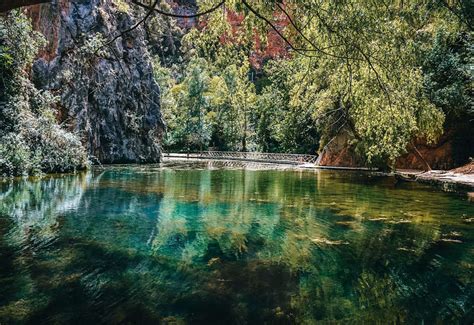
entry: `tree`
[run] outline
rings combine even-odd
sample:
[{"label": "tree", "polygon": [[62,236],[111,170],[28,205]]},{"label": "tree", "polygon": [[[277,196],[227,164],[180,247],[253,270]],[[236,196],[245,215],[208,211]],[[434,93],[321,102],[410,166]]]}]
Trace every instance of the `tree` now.
[{"label": "tree", "polygon": [[427,46],[420,59],[423,70],[423,89],[430,101],[444,112],[446,116],[445,129],[450,132],[453,140],[453,160],[459,165],[467,163],[470,157],[474,156],[474,97],[472,92],[473,76],[469,69],[473,63],[474,51],[472,47],[472,35],[463,31],[453,30],[449,31],[445,26],[441,26],[436,32],[431,44]]},{"label": "tree", "polygon": [[291,101],[293,92],[297,91],[299,86],[299,79],[297,75],[299,68],[294,64],[298,61],[292,60],[269,61],[264,72],[270,83],[263,88],[262,94],[259,96],[258,113],[257,141],[261,150],[275,152],[302,153],[315,154],[318,148],[319,142],[319,134],[316,121],[313,115],[313,108],[314,107]]},{"label": "tree", "polygon": [[[206,62],[201,59],[192,60],[186,70],[186,74],[182,82],[173,85],[165,75],[159,82],[164,90],[164,100],[166,103],[162,108],[168,123],[168,132],[165,138],[165,147],[174,149],[201,150],[209,145],[210,137],[210,124],[209,117],[207,116],[209,104],[208,92],[210,79],[206,71]],[[167,79],[168,85],[164,84]]]},{"label": "tree", "polygon": [[247,60],[242,66],[231,65],[223,71],[223,79],[224,79],[228,90],[229,102],[231,110],[234,112],[235,120],[232,122],[237,125],[237,133],[240,140],[240,145],[238,149],[244,152],[248,151],[249,147],[249,138],[251,134],[250,116],[254,109],[256,101],[255,87],[249,80],[248,76],[249,70],[249,64]]}]

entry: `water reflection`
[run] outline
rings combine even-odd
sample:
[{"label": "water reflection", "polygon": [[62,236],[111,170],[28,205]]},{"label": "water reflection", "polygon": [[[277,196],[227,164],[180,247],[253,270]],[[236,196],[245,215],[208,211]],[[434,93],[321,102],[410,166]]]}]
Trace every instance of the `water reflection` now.
[{"label": "water reflection", "polygon": [[103,322],[108,323],[310,323],[318,322],[371,323],[455,322],[468,323],[473,320],[473,272],[474,261],[473,226],[474,206],[460,197],[413,184],[397,184],[393,179],[368,174],[271,169],[263,165],[230,165],[214,163],[171,163],[161,166],[108,168],[79,175],[0,185],[0,323],[30,322],[39,323]]}]

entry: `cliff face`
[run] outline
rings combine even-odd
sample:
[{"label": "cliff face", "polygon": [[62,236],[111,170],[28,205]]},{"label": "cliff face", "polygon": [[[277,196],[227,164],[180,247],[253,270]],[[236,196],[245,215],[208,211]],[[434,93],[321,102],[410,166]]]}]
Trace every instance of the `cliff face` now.
[{"label": "cliff face", "polygon": [[28,9],[28,15],[32,18],[34,27],[45,35],[49,43],[34,64],[32,69],[33,79],[38,87],[50,90],[61,98],[61,103],[59,119],[79,134],[92,156],[104,163],[159,162],[161,149],[160,144],[164,126],[160,110],[160,90],[153,78],[151,59],[146,47],[145,33],[142,25],[113,42],[107,47],[101,47],[97,50],[97,41],[101,36],[110,39],[120,31],[126,30],[137,22],[133,8],[128,8],[123,1],[101,0],[58,0],[52,3],[34,6]]},{"label": "cliff face", "polygon": [[[193,15],[197,13],[198,9],[197,5],[196,0],[167,0],[166,2],[169,4],[175,14],[184,15]],[[188,31],[192,28],[196,26],[197,22],[197,18],[179,18],[175,21],[177,21],[178,26],[184,30]]]},{"label": "cliff face", "polygon": [[[446,131],[435,144],[428,144],[424,141],[420,140],[416,142],[417,149],[425,161],[429,164],[432,169],[442,169],[447,170],[463,164],[466,159],[465,157],[467,152],[472,149],[468,147],[467,141],[464,141],[464,147],[456,143],[456,139],[453,131]],[[347,134],[343,133],[336,137],[321,155],[320,164],[324,166],[357,167],[362,167],[367,166],[363,158],[355,152],[355,148],[349,144],[350,137]],[[408,152],[396,160],[395,164],[395,168],[400,169],[413,169],[422,170],[426,168],[425,164],[411,147]],[[462,149],[463,153],[456,155],[456,150]],[[459,155],[460,157],[456,160]]]}]

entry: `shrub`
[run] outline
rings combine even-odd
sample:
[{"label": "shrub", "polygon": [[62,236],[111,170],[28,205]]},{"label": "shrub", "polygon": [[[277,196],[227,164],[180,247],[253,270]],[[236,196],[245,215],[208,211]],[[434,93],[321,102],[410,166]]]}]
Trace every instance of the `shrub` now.
[{"label": "shrub", "polygon": [[58,99],[49,92],[36,89],[28,77],[28,71],[39,48],[44,43],[42,36],[32,30],[30,22],[23,14],[14,11],[5,16],[0,17],[0,75],[0,95],[0,175],[7,176],[38,174],[44,172],[64,172],[84,168],[88,163],[86,151],[77,136],[61,128],[56,121],[54,108]]}]

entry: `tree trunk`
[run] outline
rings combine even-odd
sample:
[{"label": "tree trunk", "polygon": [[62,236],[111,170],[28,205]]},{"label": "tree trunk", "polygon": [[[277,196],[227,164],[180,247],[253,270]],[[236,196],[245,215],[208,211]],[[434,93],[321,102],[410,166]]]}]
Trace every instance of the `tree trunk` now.
[{"label": "tree trunk", "polygon": [[247,152],[247,140],[246,142],[247,134],[247,115],[245,111],[244,114],[244,129],[242,141],[242,150],[243,152]]},{"label": "tree trunk", "polygon": [[415,144],[412,144],[413,147],[416,155],[423,163],[425,166],[425,171],[430,171],[432,170],[430,166],[416,147]]},{"label": "tree trunk", "polygon": [[50,0],[1,0],[0,3],[0,13],[6,12],[10,10],[22,7],[27,6],[43,3],[49,3],[52,1]]}]

